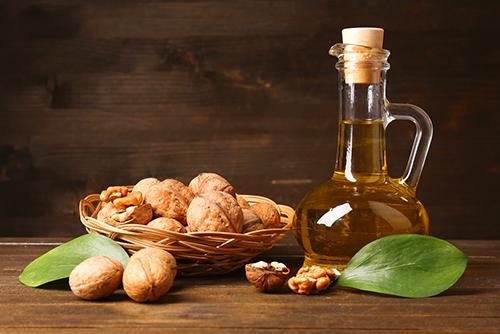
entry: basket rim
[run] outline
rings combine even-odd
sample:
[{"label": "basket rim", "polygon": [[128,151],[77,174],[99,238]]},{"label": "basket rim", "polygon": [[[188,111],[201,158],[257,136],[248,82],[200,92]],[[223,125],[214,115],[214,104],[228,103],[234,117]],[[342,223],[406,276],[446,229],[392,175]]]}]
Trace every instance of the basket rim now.
[{"label": "basket rim", "polygon": [[[278,210],[283,226],[278,228],[261,229],[245,233],[229,232],[214,232],[210,231],[198,232],[187,232],[183,233],[179,232],[162,230],[145,225],[125,222],[117,226],[108,224],[95,218],[103,203],[99,200],[99,194],[89,194],[79,201],[79,210],[81,223],[86,227],[87,231],[90,227],[85,223],[92,225],[91,230],[108,235],[117,234],[123,235],[136,236],[140,233],[145,231],[176,239],[189,237],[191,242],[198,242],[204,240],[208,237],[227,239],[231,240],[236,238],[251,241],[255,241],[262,238],[262,234],[266,235],[279,233],[290,229],[294,218],[295,212],[291,207],[283,204],[278,204],[271,199],[263,196],[246,194],[236,194],[246,200],[250,203],[265,202],[272,204]],[[93,208],[90,216],[85,212],[88,207]],[[98,202],[97,206],[92,205],[93,202]]]}]

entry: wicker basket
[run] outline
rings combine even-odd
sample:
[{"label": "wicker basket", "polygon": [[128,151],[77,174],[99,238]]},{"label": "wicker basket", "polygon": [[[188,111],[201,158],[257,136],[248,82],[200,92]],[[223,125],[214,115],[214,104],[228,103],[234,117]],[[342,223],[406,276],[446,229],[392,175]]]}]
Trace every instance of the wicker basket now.
[{"label": "wicker basket", "polygon": [[224,274],[239,268],[257,255],[272,248],[273,244],[284,236],[290,228],[294,214],[294,210],[288,206],[277,204],[268,198],[252,195],[238,195],[243,197],[251,204],[263,202],[269,203],[276,207],[280,213],[283,226],[279,228],[268,229],[253,231],[245,234],[221,232],[195,232],[181,233],[156,229],[145,225],[133,224],[124,224],[117,227],[112,226],[95,218],[102,206],[98,194],[91,194],[80,201],[79,206],[80,219],[88,233],[99,234],[106,236],[116,241],[131,254],[145,247],[154,247],[163,249],[173,254],[177,260],[179,273],[185,276],[198,276]]}]

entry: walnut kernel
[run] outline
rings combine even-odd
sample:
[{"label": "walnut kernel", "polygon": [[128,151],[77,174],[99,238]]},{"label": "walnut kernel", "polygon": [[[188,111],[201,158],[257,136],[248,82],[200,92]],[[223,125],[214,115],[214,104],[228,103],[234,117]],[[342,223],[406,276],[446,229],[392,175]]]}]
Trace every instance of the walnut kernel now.
[{"label": "walnut kernel", "polygon": [[125,209],[130,206],[135,206],[140,205],[143,201],[143,196],[141,192],[137,191],[132,191],[125,196],[118,198],[117,198],[113,200],[113,204],[119,209]]},{"label": "walnut kernel", "polygon": [[111,186],[104,190],[102,191],[100,195],[100,200],[103,202],[107,202],[112,201],[117,198],[124,197],[128,194],[129,190],[126,186]]},{"label": "walnut kernel", "polygon": [[293,277],[288,280],[288,285],[291,290],[296,293],[309,295],[310,294],[315,294],[328,288],[332,282],[336,280],[339,275],[340,277],[340,272],[332,267],[332,269],[314,265],[310,267],[303,267],[298,271],[297,275]]},{"label": "walnut kernel", "polygon": [[125,223],[125,222],[129,223],[140,224],[144,225],[151,221],[153,215],[152,208],[150,204],[145,204],[138,206],[132,206],[128,207],[123,211],[112,215],[111,218],[117,222],[121,223]]}]

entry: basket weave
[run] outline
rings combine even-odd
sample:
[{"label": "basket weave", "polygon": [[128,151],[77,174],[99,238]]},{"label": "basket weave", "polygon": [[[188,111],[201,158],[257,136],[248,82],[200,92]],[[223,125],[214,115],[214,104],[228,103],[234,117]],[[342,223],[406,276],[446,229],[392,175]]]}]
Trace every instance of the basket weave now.
[{"label": "basket weave", "polygon": [[287,233],[291,226],[294,214],[294,210],[288,206],[277,204],[268,198],[252,195],[237,195],[245,198],[250,204],[266,202],[272,205],[280,212],[282,227],[254,231],[247,233],[209,232],[195,232],[181,233],[156,229],[145,225],[133,224],[125,224],[115,227],[95,218],[103,205],[98,194],[91,194],[80,201],[79,206],[80,219],[88,233],[104,235],[114,240],[131,254],[145,247],[154,247],[166,250],[174,255],[176,259],[179,273],[185,276],[198,276],[222,274],[227,273],[239,268],[250,261],[254,257],[263,252],[268,250]]}]

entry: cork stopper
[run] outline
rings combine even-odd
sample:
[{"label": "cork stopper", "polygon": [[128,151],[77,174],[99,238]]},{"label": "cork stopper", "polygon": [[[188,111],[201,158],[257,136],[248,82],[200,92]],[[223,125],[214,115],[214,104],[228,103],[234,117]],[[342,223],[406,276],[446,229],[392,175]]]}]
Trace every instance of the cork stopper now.
[{"label": "cork stopper", "polygon": [[376,48],[383,49],[383,44],[384,30],[381,28],[373,28],[357,27],[355,28],[347,28],[342,30],[342,38],[344,44],[351,44],[364,46],[372,48]]},{"label": "cork stopper", "polygon": [[380,70],[371,68],[365,64],[363,65],[355,63],[370,57],[369,49],[365,47],[372,48],[382,49],[383,43],[384,30],[380,28],[356,27],[358,28],[348,28],[342,30],[342,35],[343,43],[347,45],[344,51],[344,60],[347,62],[352,62],[353,65],[345,68],[345,83],[366,84],[376,83],[380,82]]}]

